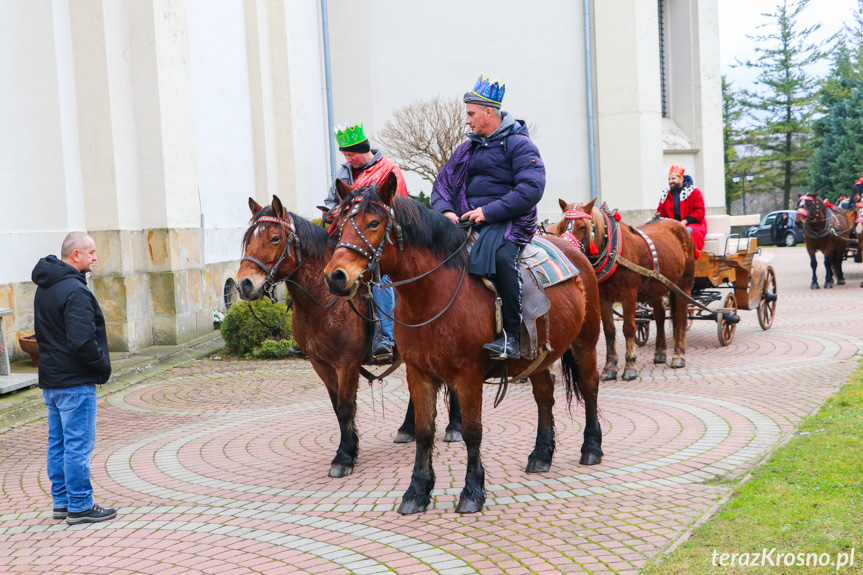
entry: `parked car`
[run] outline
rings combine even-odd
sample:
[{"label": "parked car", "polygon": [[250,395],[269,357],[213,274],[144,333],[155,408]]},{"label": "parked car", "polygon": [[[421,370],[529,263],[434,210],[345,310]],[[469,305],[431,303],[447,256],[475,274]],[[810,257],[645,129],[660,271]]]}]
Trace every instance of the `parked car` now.
[{"label": "parked car", "polygon": [[[746,237],[756,237],[759,246],[766,245],[793,246],[804,241],[804,235],[802,229],[794,225],[796,214],[795,210],[782,210],[772,212],[765,216],[759,225],[749,228],[746,232]],[[771,237],[774,221],[782,214],[788,214],[788,223],[786,228],[782,232],[780,237],[776,241]]]}]

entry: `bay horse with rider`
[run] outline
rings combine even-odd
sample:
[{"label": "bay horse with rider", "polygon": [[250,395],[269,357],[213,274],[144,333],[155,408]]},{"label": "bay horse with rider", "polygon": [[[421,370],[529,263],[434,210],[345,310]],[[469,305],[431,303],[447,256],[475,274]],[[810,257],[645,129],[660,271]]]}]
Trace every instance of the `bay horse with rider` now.
[{"label": "bay horse with rider", "polygon": [[548,352],[536,366],[531,358],[492,360],[483,346],[495,337],[495,297],[479,277],[468,274],[467,231],[453,224],[449,219],[414,200],[396,196],[396,180],[391,177],[378,190],[374,185],[355,190],[337,183],[342,202],[338,221],[341,236],[324,273],[331,292],[343,298],[354,298],[364,285],[383,275],[389,275],[400,300],[395,312],[395,341],[406,364],[408,383],[416,414],[416,457],[411,482],[398,509],[403,514],[423,512],[429,504],[435,481],[433,458],[436,389],[446,382],[456,388],[462,409],[462,431],[467,449],[467,473],[456,512],[462,513],[479,512],[485,503],[485,472],[481,460],[483,389],[486,378],[505,369],[508,374],[528,373],[538,410],[538,428],[534,449],[528,459],[527,472],[548,471],[555,448],[553,404],[554,379],[550,370],[557,359],[561,359],[568,395],[584,401],[586,418],[581,463],[587,465],[601,462],[601,429],[597,412],[598,378],[596,348],[600,327],[599,296],[592,268],[586,256],[558,237],[549,240],[572,261],[579,274],[544,290],[551,306],[546,319],[537,319],[537,332],[547,334]]}]

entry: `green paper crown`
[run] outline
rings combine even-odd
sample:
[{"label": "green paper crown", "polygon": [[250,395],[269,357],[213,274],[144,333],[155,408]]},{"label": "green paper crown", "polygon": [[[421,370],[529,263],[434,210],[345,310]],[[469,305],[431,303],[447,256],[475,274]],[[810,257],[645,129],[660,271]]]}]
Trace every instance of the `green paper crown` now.
[{"label": "green paper crown", "polygon": [[336,139],[339,147],[344,148],[352,146],[363,142],[367,139],[364,133],[364,129],[363,124],[357,124],[357,125],[346,127],[338,126],[335,131]]}]

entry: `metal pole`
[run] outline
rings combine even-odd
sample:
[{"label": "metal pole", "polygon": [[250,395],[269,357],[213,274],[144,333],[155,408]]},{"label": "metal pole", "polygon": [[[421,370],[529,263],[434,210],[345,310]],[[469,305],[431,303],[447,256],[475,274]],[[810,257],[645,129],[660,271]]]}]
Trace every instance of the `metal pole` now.
[{"label": "metal pole", "polygon": [[583,0],[585,57],[585,72],[586,90],[587,110],[590,187],[591,199],[597,199],[596,148],[594,122],[593,95],[592,62],[592,47],[591,18],[590,0]]},{"label": "metal pole", "polygon": [[336,152],[334,128],[333,102],[332,91],[332,81],[328,24],[328,17],[327,0],[321,0],[322,26],[322,30],[324,54],[325,79],[327,110],[328,133],[329,149],[330,173],[327,181],[332,181],[336,173]]},{"label": "metal pole", "polygon": [[745,178],[744,176],[741,180],[742,186],[742,205],[743,215],[747,214],[746,213],[746,203],[745,182]]}]

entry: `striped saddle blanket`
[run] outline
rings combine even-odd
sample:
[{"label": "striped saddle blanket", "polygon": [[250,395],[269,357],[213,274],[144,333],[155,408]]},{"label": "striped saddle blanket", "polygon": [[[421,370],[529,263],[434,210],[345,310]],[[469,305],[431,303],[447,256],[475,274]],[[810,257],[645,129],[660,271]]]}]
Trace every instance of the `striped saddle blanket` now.
[{"label": "striped saddle blanket", "polygon": [[546,238],[539,236],[534,236],[531,243],[524,247],[519,258],[519,263],[525,267],[539,286],[544,287],[552,286],[578,275],[578,270],[558,247]]}]

